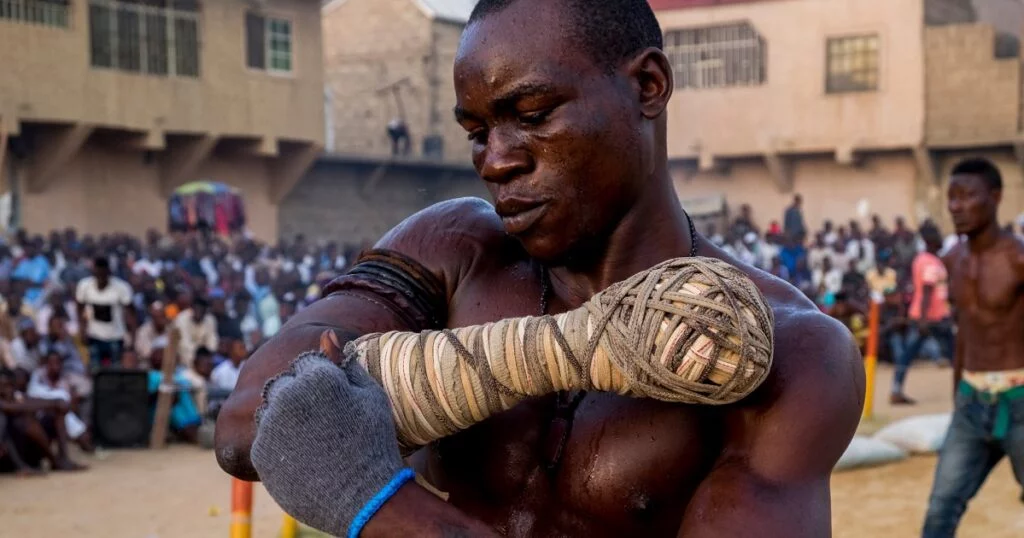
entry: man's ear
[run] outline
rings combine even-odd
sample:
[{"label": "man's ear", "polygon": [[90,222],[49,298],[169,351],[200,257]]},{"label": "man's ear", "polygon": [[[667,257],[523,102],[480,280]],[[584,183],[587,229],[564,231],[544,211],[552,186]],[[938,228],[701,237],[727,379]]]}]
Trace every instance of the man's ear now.
[{"label": "man's ear", "polygon": [[627,73],[637,94],[642,113],[646,119],[654,119],[664,112],[672,95],[674,88],[674,78],[670,64],[664,53],[656,48],[647,48],[629,60],[625,67]]}]

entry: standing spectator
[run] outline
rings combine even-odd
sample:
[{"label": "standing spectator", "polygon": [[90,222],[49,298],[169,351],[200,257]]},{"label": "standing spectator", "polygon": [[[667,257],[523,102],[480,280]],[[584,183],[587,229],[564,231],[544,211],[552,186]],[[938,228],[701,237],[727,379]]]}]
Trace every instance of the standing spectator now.
[{"label": "standing spectator", "polygon": [[798,194],[794,196],[792,205],[785,211],[784,218],[784,232],[787,237],[801,242],[806,238],[807,232],[802,209],[802,196]]},{"label": "standing spectator", "polygon": [[915,234],[906,227],[903,217],[897,217],[895,221],[895,228],[892,236],[893,252],[893,260],[892,265],[900,274],[901,278],[908,276],[910,266],[918,251]]},{"label": "standing spectator", "polygon": [[795,238],[787,236],[785,239],[785,244],[779,254],[782,263],[786,268],[788,274],[792,275],[796,270],[799,260],[806,258],[807,253],[805,248],[799,240]]},{"label": "standing spectator", "polygon": [[876,265],[867,271],[865,277],[873,302],[882,303],[885,297],[892,291],[896,291],[898,284],[898,276],[895,270],[889,265],[888,261],[879,256],[876,262]]},{"label": "standing spectator", "polygon": [[825,234],[822,232],[816,234],[813,242],[808,252],[808,266],[813,271],[821,268],[824,259],[830,256],[833,250],[826,242],[824,238]]},{"label": "standing spectator", "polygon": [[872,241],[864,236],[859,227],[855,222],[851,222],[851,233],[846,248],[847,261],[855,262],[859,272],[864,273],[874,266],[876,257],[875,247]]},{"label": "standing spectator", "polygon": [[179,331],[180,339],[179,351],[183,365],[187,368],[191,368],[197,349],[204,347],[209,350],[216,350],[218,346],[217,323],[213,315],[208,312],[208,303],[202,298],[197,298],[189,309],[183,310],[173,322]]},{"label": "standing spectator", "polygon": [[925,251],[919,253],[914,259],[911,269],[914,291],[908,315],[911,324],[904,352],[896,361],[894,373],[894,378],[890,400],[894,404],[915,404],[903,391],[907,371],[912,361],[917,356],[926,337],[930,335],[937,336],[945,342],[943,324],[950,315],[948,300],[948,273],[944,264],[937,254],[942,249],[942,238],[938,230],[930,227],[922,229],[922,238],[925,243]]},{"label": "standing spectator", "polygon": [[891,235],[884,225],[881,218],[877,213],[872,216],[872,225],[868,232],[868,237],[874,244],[877,255],[887,260],[891,253]]},{"label": "standing spectator", "polygon": [[80,329],[84,334],[89,353],[90,367],[95,369],[106,363],[120,363],[126,331],[125,315],[132,303],[132,291],[125,281],[111,276],[109,262],[106,257],[97,257],[93,265],[93,275],[79,282],[76,291]]},{"label": "standing spectator", "polygon": [[732,232],[738,237],[742,237],[749,233],[759,233],[758,229],[754,224],[752,217],[752,213],[751,206],[748,204],[741,205],[739,214],[735,220],[732,227]]},{"label": "standing spectator", "polygon": [[[882,342],[886,343],[889,354],[889,359],[894,363],[904,355],[908,325],[906,307],[904,303],[902,294],[893,289],[886,292],[879,308],[879,332]],[[890,267],[888,271],[894,271]]]}]

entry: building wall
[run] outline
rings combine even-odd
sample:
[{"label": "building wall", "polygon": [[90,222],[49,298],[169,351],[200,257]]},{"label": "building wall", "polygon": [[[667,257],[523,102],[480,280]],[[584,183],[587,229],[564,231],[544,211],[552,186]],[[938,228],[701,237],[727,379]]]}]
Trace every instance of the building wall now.
[{"label": "building wall", "polygon": [[986,24],[965,24],[925,28],[926,56],[926,83],[927,141],[931,145],[981,144],[1014,139],[1019,129],[1021,104],[1020,58],[998,59],[994,58],[995,32],[993,27]]},{"label": "building wall", "polygon": [[976,22],[978,15],[974,5],[974,0],[924,0],[924,18],[925,24],[931,25],[952,24]]},{"label": "building wall", "polygon": [[784,211],[791,204],[794,193],[802,194],[804,201],[804,217],[811,230],[818,230],[827,218],[838,224],[857,218],[866,225],[872,215],[877,213],[890,223],[897,216],[902,216],[912,223],[918,221],[919,209],[915,203],[918,176],[912,157],[902,153],[870,157],[859,167],[842,166],[830,158],[809,158],[796,161],[793,166],[794,189],[792,193],[783,193],[776,189],[765,165],[753,160],[740,161],[730,166],[727,173],[704,173],[689,174],[677,168],[673,173],[677,193],[681,199],[724,196],[731,212],[735,212],[741,204],[751,204],[757,224],[765,229],[773,219],[781,224]]},{"label": "building wall", "polygon": [[[166,231],[168,218],[167,201],[159,191],[159,167],[153,163],[147,163],[141,152],[120,151],[100,144],[90,143],[58,172],[57,177],[45,192],[37,195],[21,189],[22,226],[35,234],[71,226],[83,232],[92,234],[119,232],[141,235],[148,227]],[[244,199],[249,228],[257,238],[269,241],[277,239],[277,212],[268,195],[269,174],[264,159],[213,155],[196,171],[195,178],[220,181],[240,189]]]},{"label": "building wall", "polygon": [[254,4],[245,0],[206,0],[201,2],[200,37],[200,78],[160,77],[90,67],[88,0],[70,0],[72,21],[69,28],[51,28],[0,19],[0,62],[8,76],[0,77],[0,115],[25,121],[64,123],[79,122],[136,131],[211,132],[223,135],[267,136],[302,141],[323,142],[323,100],[322,53],[318,0],[266,0],[263,11],[290,19],[293,25],[293,76],[278,76],[249,70],[245,64],[244,15]]},{"label": "building wall", "polygon": [[464,170],[456,171],[410,168],[395,168],[383,176],[371,187],[367,185],[376,167],[365,164],[337,164],[321,162],[312,168],[280,206],[279,220],[281,237],[290,237],[302,232],[311,240],[332,240],[344,243],[360,245],[364,242],[374,242],[402,220],[420,210],[440,201],[465,196],[474,196],[490,199],[482,182],[471,172]]},{"label": "building wall", "polygon": [[323,11],[325,77],[333,104],[333,124],[335,132],[335,145],[331,151],[379,156],[391,154],[391,143],[386,132],[387,123],[401,114],[390,86],[396,87],[404,109],[411,139],[411,153],[421,155],[423,137],[438,133],[444,138],[444,160],[468,161],[468,141],[455,124],[451,111],[454,104],[454,89],[452,67],[462,29],[462,25],[429,19],[413,0],[348,0],[341,3],[328,4]]},{"label": "building wall", "polygon": [[1017,0],[974,0],[974,5],[978,21],[992,24],[997,31],[1020,36],[1024,28],[1024,4]]},{"label": "building wall", "polygon": [[[837,148],[901,148],[917,146],[923,137],[923,44],[922,35],[923,5],[920,1],[866,0],[783,0],[779,1],[702,7],[658,12],[658,17],[665,31],[749,20],[767,43],[767,82],[760,86],[702,90],[677,90],[669,107],[669,155],[675,157],[754,155],[772,151],[783,153],[833,151]],[[873,92],[830,94],[825,93],[826,41],[828,37],[876,32],[880,37],[880,89]]]}]

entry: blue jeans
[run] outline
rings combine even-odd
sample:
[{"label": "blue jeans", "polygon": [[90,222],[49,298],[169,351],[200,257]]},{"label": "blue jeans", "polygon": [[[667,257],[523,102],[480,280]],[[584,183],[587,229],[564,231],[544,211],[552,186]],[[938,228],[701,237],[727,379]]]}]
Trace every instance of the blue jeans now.
[{"label": "blue jeans", "polygon": [[[936,341],[941,351],[940,356],[947,358],[952,357],[953,349],[953,335],[950,327],[945,323],[931,324],[923,333],[917,326],[911,326],[906,332],[905,339],[896,338],[897,334],[890,335],[890,345],[893,352],[894,370],[894,379],[891,391],[895,394],[902,393],[907,373],[911,364],[920,354],[923,346],[930,336]],[[902,340],[902,352],[898,354],[893,344],[898,342]]]},{"label": "blue jeans", "polygon": [[105,364],[114,365],[120,365],[123,346],[123,340],[107,341],[91,338],[87,338],[87,346],[90,362],[89,367],[94,371]]},{"label": "blue jeans", "polygon": [[922,534],[922,538],[952,538],[969,501],[973,498],[993,468],[1005,456],[1009,456],[1016,481],[1024,487],[1024,397],[1010,403],[1010,426],[1005,437],[998,440],[993,434],[998,406],[977,394],[968,395],[958,391],[951,425],[940,454]]}]

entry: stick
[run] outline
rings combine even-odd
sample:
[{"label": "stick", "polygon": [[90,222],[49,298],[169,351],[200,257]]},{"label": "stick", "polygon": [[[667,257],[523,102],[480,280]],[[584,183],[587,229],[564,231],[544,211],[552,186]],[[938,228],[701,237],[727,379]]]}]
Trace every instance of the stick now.
[{"label": "stick", "polygon": [[163,448],[166,444],[166,439],[168,428],[171,408],[178,389],[174,382],[174,374],[177,364],[177,355],[180,336],[177,329],[172,325],[168,330],[168,345],[164,350],[161,372],[162,376],[153,424],[150,437],[150,449]]}]

